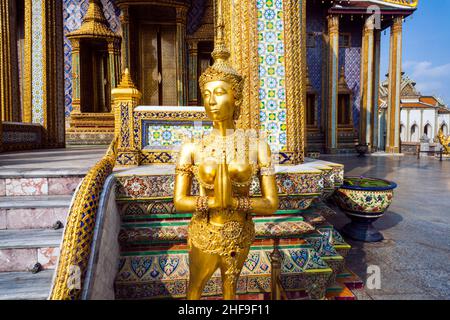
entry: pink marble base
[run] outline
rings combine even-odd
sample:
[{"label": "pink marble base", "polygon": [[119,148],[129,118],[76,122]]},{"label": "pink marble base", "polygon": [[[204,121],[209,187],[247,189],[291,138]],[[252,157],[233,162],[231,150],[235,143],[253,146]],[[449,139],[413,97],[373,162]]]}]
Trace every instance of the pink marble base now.
[{"label": "pink marble base", "polygon": [[83,178],[75,177],[67,177],[65,178],[48,178],[48,194],[51,195],[73,195],[78,185],[82,179]]},{"label": "pink marble base", "polygon": [[5,230],[7,227],[7,211],[3,209],[0,209],[0,230]]},{"label": "pink marble base", "polygon": [[38,258],[38,262],[42,265],[43,269],[55,269],[59,255],[60,249],[58,248],[39,248],[37,254]]},{"label": "pink marble base", "polygon": [[37,249],[0,249],[0,272],[10,272],[29,271],[34,265],[37,261]]},{"label": "pink marble base", "polygon": [[6,188],[5,183],[6,183],[5,179],[0,179],[0,196],[5,196],[6,194]]},{"label": "pink marble base", "polygon": [[[31,229],[48,228],[52,227],[55,222],[59,220],[65,225],[66,220],[68,212],[68,208],[38,208],[34,209],[14,209],[6,210],[6,229]],[[0,215],[0,230],[1,228],[1,213]]]},{"label": "pink marble base", "polygon": [[23,178],[19,179],[6,179],[5,184],[6,196],[27,196],[48,195],[48,183],[47,178]]}]

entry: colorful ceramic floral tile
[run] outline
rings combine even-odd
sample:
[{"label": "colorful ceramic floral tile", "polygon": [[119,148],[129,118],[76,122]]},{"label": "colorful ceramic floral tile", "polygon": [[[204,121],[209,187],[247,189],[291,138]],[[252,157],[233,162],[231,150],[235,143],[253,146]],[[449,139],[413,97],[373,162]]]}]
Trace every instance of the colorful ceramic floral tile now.
[{"label": "colorful ceramic floral tile", "polygon": [[[132,245],[151,244],[157,242],[162,242],[166,243],[175,242],[186,242],[188,231],[189,220],[182,220],[168,221],[159,221],[148,223],[123,224],[118,238],[123,246]],[[254,217],[256,238],[281,238],[298,237],[301,235],[313,232],[314,228],[309,224],[303,221],[302,217]]]},{"label": "colorful ceramic floral tile", "polygon": [[[130,252],[123,255],[119,264],[120,268],[119,272],[116,278],[116,283],[154,282],[173,281],[186,281],[189,277],[189,262],[187,250],[177,251],[168,250],[170,251],[153,251],[134,253]],[[331,273],[331,269],[309,245],[300,245],[296,246],[288,246],[280,247],[280,251],[282,256],[282,274],[301,274],[307,272],[320,272]],[[265,247],[252,247],[242,270],[241,277],[251,277],[261,275],[268,277],[271,275],[270,255],[273,249],[272,245]],[[212,277],[220,277],[220,272],[218,269]]]},{"label": "colorful ceramic floral tile", "polygon": [[286,122],[285,74],[284,53],[284,34],[283,11],[283,5],[281,0],[273,1],[267,1],[257,0],[257,7],[258,23],[257,21],[258,35],[259,71],[260,85],[259,93],[260,103],[260,117],[261,129],[268,132],[269,143],[274,150],[284,151],[287,143],[286,134],[287,127]]},{"label": "colorful ceramic floral tile", "polygon": [[[132,175],[128,176],[120,175],[116,175],[117,181],[116,195],[118,199],[129,198],[148,198],[173,197],[174,175]],[[322,193],[323,189],[322,179],[320,174],[306,173],[284,173],[275,175],[279,194],[292,196],[299,195],[313,195],[318,196]],[[260,195],[261,193],[258,179],[255,177],[251,185],[250,195]],[[193,194],[197,194],[198,190],[198,183],[196,179],[193,179]]]},{"label": "colorful ceramic floral tile", "polygon": [[377,215],[385,212],[391,204],[393,199],[393,190],[383,191],[366,191],[352,190],[340,188],[335,194],[334,198],[339,206],[344,210],[357,213]]}]

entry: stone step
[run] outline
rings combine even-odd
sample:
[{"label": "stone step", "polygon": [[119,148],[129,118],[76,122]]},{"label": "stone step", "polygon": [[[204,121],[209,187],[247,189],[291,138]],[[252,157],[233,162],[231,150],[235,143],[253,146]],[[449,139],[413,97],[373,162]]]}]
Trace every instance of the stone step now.
[{"label": "stone step", "polygon": [[47,299],[51,288],[52,279],[54,271],[52,270],[46,270],[33,275],[31,272],[6,272],[0,273],[0,300],[43,300]]},{"label": "stone step", "polygon": [[9,196],[29,196],[52,195],[72,195],[85,174],[84,169],[78,173],[71,172],[66,170],[64,172],[40,170],[30,175],[22,173],[14,175],[3,170],[0,174],[0,197]]},{"label": "stone step", "polygon": [[44,269],[54,269],[59,255],[59,247],[62,240],[63,230],[57,230],[39,229],[37,230],[0,230],[0,272],[11,272],[28,271],[32,269],[35,264],[39,262]]},{"label": "stone step", "polygon": [[4,197],[0,197],[0,230],[11,229],[32,229],[51,228],[58,220],[65,224],[72,197],[71,195],[63,195],[61,196],[26,196]]}]

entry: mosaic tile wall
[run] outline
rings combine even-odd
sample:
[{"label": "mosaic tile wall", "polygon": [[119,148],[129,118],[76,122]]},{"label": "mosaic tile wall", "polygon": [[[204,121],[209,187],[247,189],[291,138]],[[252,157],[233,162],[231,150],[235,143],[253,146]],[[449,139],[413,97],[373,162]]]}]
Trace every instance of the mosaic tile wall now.
[{"label": "mosaic tile wall", "polygon": [[282,0],[257,0],[258,20],[258,42],[260,89],[260,115],[261,129],[267,131],[269,143],[274,151],[278,148],[285,150],[287,141],[286,132],[286,110],[285,87],[285,76],[283,26],[283,5]]},{"label": "mosaic tile wall", "polygon": [[[67,118],[72,110],[72,83],[71,79],[72,69],[72,53],[71,55],[72,48],[70,42],[65,35],[80,28],[84,16],[87,11],[89,4],[89,0],[64,0],[63,7],[64,30],[64,52],[65,70],[64,74],[65,80],[65,114]],[[116,33],[121,34],[121,27],[119,19],[120,11],[114,4],[114,0],[101,0],[103,7],[105,16],[108,21],[111,28]]]},{"label": "mosaic tile wall", "polygon": [[44,124],[44,108],[43,104],[44,100],[43,91],[43,60],[42,58],[44,53],[42,44],[43,42],[43,30],[42,7],[42,1],[38,0],[32,2],[32,54],[32,119],[32,123]]},{"label": "mosaic tile wall", "polygon": [[360,101],[360,83],[361,57],[362,35],[362,22],[356,21],[352,24],[346,23],[342,23],[340,28],[341,32],[350,33],[351,35],[351,46],[347,48],[340,48],[339,55],[339,71],[343,65],[344,67],[346,80],[349,87],[353,92],[353,114],[354,126],[358,131],[359,127]]},{"label": "mosaic tile wall", "polygon": [[323,34],[327,27],[326,20],[319,11],[315,9],[312,5],[307,5],[307,33],[313,33],[314,35],[313,46],[307,48],[307,62],[310,82],[316,92],[318,100],[318,123],[321,123],[322,105],[322,70],[324,55],[323,46],[324,48]]},{"label": "mosaic tile wall", "polygon": [[204,133],[209,133],[213,126],[208,122],[201,122],[201,125],[197,126],[191,122],[178,122],[174,121],[159,123],[156,121],[145,121],[143,124],[143,136],[144,134],[143,145],[147,146],[144,149],[153,149],[161,147],[169,147],[181,145],[184,137],[186,136],[197,137],[201,137]]}]

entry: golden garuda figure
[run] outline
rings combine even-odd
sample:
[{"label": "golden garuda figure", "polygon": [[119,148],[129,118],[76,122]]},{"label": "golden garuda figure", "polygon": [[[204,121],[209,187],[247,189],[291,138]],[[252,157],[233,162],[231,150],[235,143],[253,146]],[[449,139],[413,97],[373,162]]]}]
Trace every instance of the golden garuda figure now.
[{"label": "golden garuda figure", "polygon": [[445,136],[442,129],[440,129],[437,137],[439,141],[439,143],[443,146],[444,150],[443,153],[449,155],[450,155],[450,136]]},{"label": "golden garuda figure", "polygon": [[[217,0],[216,8],[216,31],[215,48],[212,54],[215,62],[201,76],[199,82],[204,102],[206,114],[213,124],[213,130],[208,136],[187,141],[182,145],[177,163],[174,196],[174,202],[177,212],[194,212],[188,231],[190,275],[187,298],[191,300],[199,300],[206,283],[217,269],[221,270],[224,300],[236,299],[237,282],[255,235],[255,227],[251,215],[271,215],[278,209],[278,197],[273,164],[270,149],[265,139],[236,129],[235,121],[239,118],[243,94],[243,79],[230,65],[228,61],[230,54],[225,45],[221,0]],[[250,197],[250,187],[255,175],[259,177],[261,197]],[[199,184],[199,196],[194,196],[191,192],[194,176]]]}]

